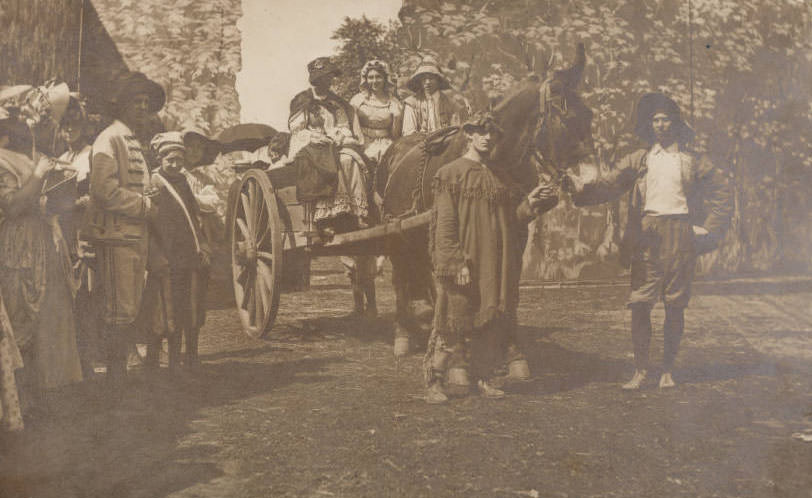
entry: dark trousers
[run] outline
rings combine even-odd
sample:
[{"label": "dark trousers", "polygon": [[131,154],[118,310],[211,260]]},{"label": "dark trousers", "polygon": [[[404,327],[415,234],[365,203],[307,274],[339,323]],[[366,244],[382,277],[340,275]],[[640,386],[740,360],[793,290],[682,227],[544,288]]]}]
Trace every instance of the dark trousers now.
[{"label": "dark trousers", "polygon": [[[631,305],[632,315],[632,338],[634,347],[635,365],[638,370],[648,370],[650,344],[652,333],[652,328],[650,316],[651,312],[651,306],[642,303]],[[684,328],[684,307],[665,305],[665,318],[663,328],[664,341],[663,352],[663,368],[665,372],[671,372],[677,355]]]}]

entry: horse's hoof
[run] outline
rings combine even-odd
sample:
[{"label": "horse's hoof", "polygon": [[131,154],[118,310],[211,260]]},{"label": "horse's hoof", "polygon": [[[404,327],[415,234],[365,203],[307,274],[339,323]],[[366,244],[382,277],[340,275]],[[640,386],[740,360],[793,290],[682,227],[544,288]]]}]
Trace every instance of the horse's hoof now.
[{"label": "horse's hoof", "polygon": [[510,362],[508,366],[508,376],[511,380],[518,381],[527,381],[530,377],[530,373],[529,366],[526,360],[522,359],[516,360]]},{"label": "horse's hoof", "polygon": [[406,356],[409,352],[410,348],[409,339],[408,337],[396,337],[394,341],[394,353],[395,357],[401,357]]}]

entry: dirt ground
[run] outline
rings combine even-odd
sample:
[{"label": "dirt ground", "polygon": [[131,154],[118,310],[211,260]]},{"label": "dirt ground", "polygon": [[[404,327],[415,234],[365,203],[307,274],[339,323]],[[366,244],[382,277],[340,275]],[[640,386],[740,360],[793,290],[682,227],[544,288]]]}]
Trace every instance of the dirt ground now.
[{"label": "dirt ground", "polygon": [[[623,285],[551,289],[531,285],[521,289],[521,339],[534,376],[531,382],[512,387],[504,400],[486,400],[475,395],[436,407],[422,401],[421,354],[412,355],[397,368],[391,354],[393,297],[389,282],[379,280],[381,318],[372,322],[347,317],[351,294],[333,259],[316,266],[311,291],[283,295],[278,323],[266,341],[252,340],[241,332],[235,309],[211,309],[201,340],[203,367],[199,374],[170,378],[165,371],[153,378],[133,369],[123,404],[110,408],[99,398],[99,379],[59,393],[52,402],[50,416],[31,422],[22,441],[0,450],[0,496],[81,498],[234,497],[541,497],[630,496],[812,497],[812,444],[791,436],[812,429],[812,284],[809,280],[751,281],[718,284],[700,283],[686,317],[686,333],[675,376],[678,388],[662,392],[653,384],[637,393],[622,392],[618,385],[632,373],[629,315],[622,306],[628,290]],[[661,325],[656,327],[652,358],[661,358]],[[662,307],[654,309],[654,324],[662,324]]]}]

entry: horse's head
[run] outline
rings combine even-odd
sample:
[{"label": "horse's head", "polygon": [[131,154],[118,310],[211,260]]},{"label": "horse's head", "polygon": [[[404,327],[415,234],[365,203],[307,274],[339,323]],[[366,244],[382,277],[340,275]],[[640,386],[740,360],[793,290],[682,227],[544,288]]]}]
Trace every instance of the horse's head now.
[{"label": "horse's head", "polygon": [[583,102],[576,91],[583,73],[585,58],[583,45],[579,44],[576,60],[572,67],[555,72],[552,77],[541,83],[532,77],[524,81],[494,109],[495,116],[505,134],[495,148],[492,157],[495,162],[503,165],[517,182],[530,188],[537,184],[541,172],[556,179],[565,170],[578,164],[591,157],[593,150],[593,141],[591,133],[592,112]]},{"label": "horse's head", "polygon": [[575,63],[568,69],[555,72],[553,76],[541,85],[540,94],[541,121],[535,138],[536,158],[547,173],[557,176],[563,171],[592,158],[594,146],[591,128],[593,113],[584,103],[577,92],[577,87],[581,80],[585,63],[584,46],[579,44]]}]

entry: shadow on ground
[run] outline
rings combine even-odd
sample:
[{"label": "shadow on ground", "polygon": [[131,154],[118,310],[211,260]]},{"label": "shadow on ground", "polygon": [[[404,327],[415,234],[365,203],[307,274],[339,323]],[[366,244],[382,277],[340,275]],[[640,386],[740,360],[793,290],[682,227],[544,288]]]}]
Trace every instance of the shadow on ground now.
[{"label": "shadow on ground", "polygon": [[[150,376],[142,372],[131,372],[123,401],[115,407],[108,403],[102,382],[92,382],[61,392],[49,402],[49,412],[39,420],[30,421],[23,440],[4,450],[5,457],[0,463],[0,496],[5,498],[42,497],[80,498],[107,497],[157,498],[222,476],[215,455],[220,449],[218,441],[210,441],[190,446],[178,445],[179,440],[193,432],[189,423],[201,416],[201,411],[274,391],[293,382],[306,384],[324,382],[332,378],[319,373],[330,363],[343,361],[338,357],[268,363],[258,363],[233,360],[220,363],[205,363],[198,375],[172,377],[165,371]],[[245,351],[235,357],[248,358],[268,352],[264,349]],[[219,354],[207,356],[207,361]]]}]

